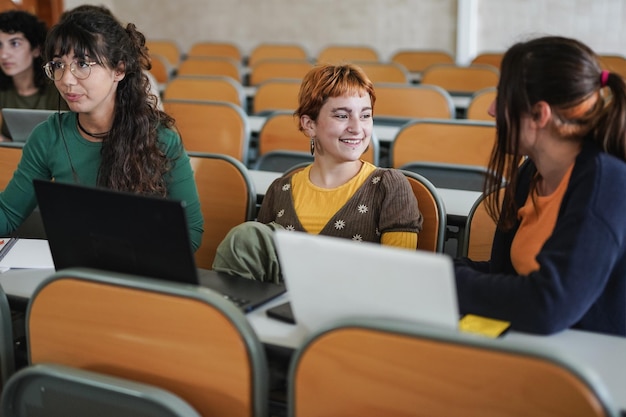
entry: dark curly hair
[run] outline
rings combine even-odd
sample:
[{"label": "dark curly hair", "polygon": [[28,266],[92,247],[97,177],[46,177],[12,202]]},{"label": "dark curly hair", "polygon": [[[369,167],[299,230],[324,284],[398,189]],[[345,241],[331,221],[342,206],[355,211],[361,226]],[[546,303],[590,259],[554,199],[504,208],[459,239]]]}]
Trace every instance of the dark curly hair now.
[{"label": "dark curly hair", "polygon": [[[47,29],[46,24],[35,16],[27,12],[19,10],[11,10],[0,13],[0,32],[11,34],[18,33],[22,33],[30,44],[31,50],[38,48],[43,48],[46,39]],[[46,76],[42,67],[44,62],[42,53],[40,56],[33,59],[34,80],[35,86],[39,89],[50,82]],[[13,88],[13,78],[0,71],[0,91],[5,91]]]},{"label": "dark curly hair", "polygon": [[73,51],[74,56],[87,57],[108,68],[123,68],[125,75],[118,85],[116,94],[114,116],[112,128],[103,141],[101,154],[102,158],[97,181],[98,185],[116,190],[133,192],[151,195],[166,196],[167,192],[165,178],[171,167],[171,163],[160,146],[158,139],[158,130],[162,128],[173,128],[175,120],[157,108],[157,98],[150,93],[150,83],[143,71],[150,62],[143,34],[137,30],[134,24],[130,23],[124,28],[111,14],[96,10],[77,10],[65,14],[58,24],[52,27],[45,46],[45,55],[49,60],[56,56],[63,56]]}]

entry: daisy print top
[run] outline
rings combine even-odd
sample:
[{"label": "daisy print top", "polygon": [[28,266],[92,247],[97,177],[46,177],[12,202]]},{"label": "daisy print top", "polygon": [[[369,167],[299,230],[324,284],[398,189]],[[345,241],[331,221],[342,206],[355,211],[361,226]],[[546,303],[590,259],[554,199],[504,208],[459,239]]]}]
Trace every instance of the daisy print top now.
[{"label": "daisy print top", "polygon": [[358,241],[381,243],[383,234],[389,233],[412,234],[415,239],[393,239],[399,242],[409,242],[415,250],[417,239],[417,234],[421,229],[423,219],[418,209],[418,204],[407,180],[401,172],[391,169],[377,168],[370,164],[365,164],[360,173],[347,183],[333,189],[318,188],[309,181],[310,166],[290,176],[277,179],[268,189],[258,216],[258,221],[265,223],[274,222],[289,230],[346,238]]}]

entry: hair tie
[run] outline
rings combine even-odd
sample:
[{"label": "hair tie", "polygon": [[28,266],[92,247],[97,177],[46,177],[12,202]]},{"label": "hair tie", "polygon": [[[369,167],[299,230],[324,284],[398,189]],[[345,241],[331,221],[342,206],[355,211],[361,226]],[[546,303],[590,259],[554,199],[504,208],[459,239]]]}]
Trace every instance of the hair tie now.
[{"label": "hair tie", "polygon": [[610,72],[606,70],[602,70],[601,73],[600,82],[601,80],[601,87],[606,87]]}]

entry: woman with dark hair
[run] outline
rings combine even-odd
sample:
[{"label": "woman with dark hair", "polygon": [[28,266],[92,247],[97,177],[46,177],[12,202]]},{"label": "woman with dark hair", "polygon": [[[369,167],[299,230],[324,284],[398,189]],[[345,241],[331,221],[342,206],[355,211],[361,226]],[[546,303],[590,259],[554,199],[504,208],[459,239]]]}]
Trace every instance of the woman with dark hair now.
[{"label": "woman with dark hair", "polygon": [[248,222],[234,228],[219,246],[213,266],[216,270],[264,281],[281,281],[280,269],[273,246],[271,231],[278,227],[290,230],[376,243],[415,250],[423,219],[410,185],[404,174],[397,170],[377,167],[360,159],[370,143],[373,126],[375,95],[373,84],[358,66],[349,65],[323,65],[313,68],[303,79],[299,93],[299,106],[294,115],[300,130],[309,141],[314,161],[301,171],[278,179],[267,190],[256,222]]},{"label": "woman with dark hair", "polygon": [[[0,108],[55,109],[67,109],[66,103],[61,100],[58,92],[51,82],[44,74],[42,53],[47,31],[46,25],[35,16],[25,11],[12,10],[0,13],[0,77]],[[3,121],[0,132],[0,140],[11,140],[10,132]]]},{"label": "woman with dark hair", "polygon": [[62,97],[68,104],[70,112],[55,114],[34,130],[24,148],[22,159],[11,181],[0,195],[0,234],[6,234],[17,228],[35,207],[36,203],[32,182],[36,178],[49,179],[179,200],[185,202],[192,247],[197,250],[201,240],[203,220],[190,161],[176,132],[173,118],[156,108],[156,100],[151,99],[149,82],[142,70],[142,65],[148,62],[144,37],[132,23],[123,28],[115,18],[103,12],[72,12],[50,30],[44,51],[48,61],[44,66],[47,76],[54,82]]},{"label": "woman with dark hair", "polygon": [[[489,214],[498,222],[490,262],[473,262],[467,259],[456,261],[456,276],[460,311],[510,321],[513,329],[534,333],[549,334],[571,327],[626,336],[626,192],[626,84],[619,75],[602,69],[596,56],[591,49],[576,40],[560,37],[542,37],[512,46],[503,57],[497,98],[488,111],[496,118],[497,138],[489,164],[496,177],[485,184],[485,192],[492,192],[488,206]],[[511,179],[504,191],[503,204],[498,204],[501,178]],[[517,163],[525,156],[526,160],[520,168]]]}]

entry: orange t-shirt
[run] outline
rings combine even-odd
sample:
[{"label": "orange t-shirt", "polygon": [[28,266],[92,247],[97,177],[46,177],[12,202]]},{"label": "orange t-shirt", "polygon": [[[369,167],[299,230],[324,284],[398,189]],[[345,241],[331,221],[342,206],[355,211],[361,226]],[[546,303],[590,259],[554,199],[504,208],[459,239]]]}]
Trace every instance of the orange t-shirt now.
[{"label": "orange t-shirt", "polygon": [[530,193],[524,205],[518,211],[518,217],[521,222],[513,240],[510,251],[512,264],[519,275],[526,275],[540,268],[536,258],[542,247],[553,231],[564,194],[567,188],[573,167],[573,164],[565,174],[557,188],[550,196],[537,196],[536,190]]}]

